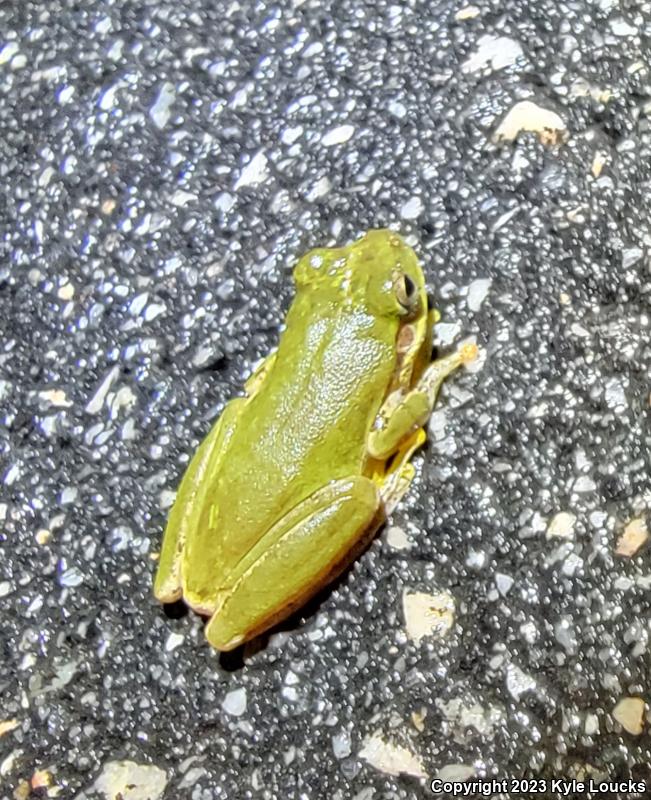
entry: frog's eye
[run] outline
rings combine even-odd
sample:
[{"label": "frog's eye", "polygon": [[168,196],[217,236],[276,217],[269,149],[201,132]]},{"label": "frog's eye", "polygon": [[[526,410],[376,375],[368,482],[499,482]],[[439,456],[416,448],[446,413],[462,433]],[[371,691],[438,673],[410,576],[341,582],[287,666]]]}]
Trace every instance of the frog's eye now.
[{"label": "frog's eye", "polygon": [[415,284],[409,276],[403,273],[398,276],[394,282],[394,286],[397,300],[404,309],[408,311],[412,310],[417,300],[417,289]]}]

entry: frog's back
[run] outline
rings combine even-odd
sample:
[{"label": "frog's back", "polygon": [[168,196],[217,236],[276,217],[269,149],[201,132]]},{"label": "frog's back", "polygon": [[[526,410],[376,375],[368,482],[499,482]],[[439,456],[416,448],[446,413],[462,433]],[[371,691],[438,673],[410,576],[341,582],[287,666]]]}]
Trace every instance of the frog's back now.
[{"label": "frog's back", "polygon": [[[363,309],[351,310],[335,307],[314,315],[309,297],[298,297],[292,306],[273,366],[258,391],[244,407],[230,441],[202,512],[192,551],[204,560],[209,552],[214,567],[226,583],[228,572],[270,527],[296,505],[330,481],[360,474],[363,467],[367,434],[373,424],[395,366],[395,325],[388,325]],[[310,325],[292,324],[312,314]]]}]

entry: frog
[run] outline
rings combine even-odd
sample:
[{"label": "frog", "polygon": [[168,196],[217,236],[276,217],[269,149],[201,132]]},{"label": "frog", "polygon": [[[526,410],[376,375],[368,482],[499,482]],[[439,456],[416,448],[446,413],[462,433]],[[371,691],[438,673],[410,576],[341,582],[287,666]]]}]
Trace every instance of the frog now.
[{"label": "frog", "polygon": [[424,274],[414,250],[392,229],[372,229],[348,246],[313,248],[298,260],[293,271],[295,291],[277,347],[266,356],[244,384],[243,393],[229,401],[188,464],[167,519],[154,585],[154,596],[164,604],[181,601],[206,618],[205,637],[217,651],[228,652],[272,629],[341,575],[365,549],[409,488],[416,474],[411,456],[426,441],[426,425],[445,377],[477,356],[477,346],[470,342],[432,361],[433,329],[441,314],[429,303]]}]

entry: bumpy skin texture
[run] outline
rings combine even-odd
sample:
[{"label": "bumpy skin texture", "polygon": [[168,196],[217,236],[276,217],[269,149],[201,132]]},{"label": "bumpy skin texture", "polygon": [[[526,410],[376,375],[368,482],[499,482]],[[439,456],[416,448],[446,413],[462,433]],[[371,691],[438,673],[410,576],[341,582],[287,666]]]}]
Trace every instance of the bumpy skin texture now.
[{"label": "bumpy skin texture", "polygon": [[413,251],[393,232],[378,229],[349,247],[315,250],[303,257],[295,268],[296,293],[277,352],[268,358],[245,386],[246,396],[230,402],[194,457],[181,484],[167,527],[155,587],[156,596],[164,602],[183,597],[196,611],[213,616],[206,630],[209,641],[221,650],[229,650],[277,622],[338,574],[379,526],[388,508],[406,489],[414,472],[408,458],[424,438],[421,428],[431,409],[441,379],[464,360],[457,355],[441,361],[426,386],[419,384],[430,346],[432,314],[428,311],[423,275]]}]

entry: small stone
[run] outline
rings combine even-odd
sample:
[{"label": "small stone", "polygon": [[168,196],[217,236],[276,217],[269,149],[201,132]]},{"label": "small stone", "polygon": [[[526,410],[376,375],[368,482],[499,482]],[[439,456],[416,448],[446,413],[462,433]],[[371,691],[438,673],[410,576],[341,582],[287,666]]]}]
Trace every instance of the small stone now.
[{"label": "small stone", "polygon": [[17,728],[19,724],[18,720],[14,719],[10,719],[8,720],[0,721],[0,737],[8,733]]},{"label": "small stone", "polygon": [[222,709],[231,716],[241,716],[245,712],[247,705],[247,696],[245,688],[239,688],[229,692],[225,697],[222,703]]},{"label": "small stone", "polygon": [[67,408],[72,406],[72,402],[69,401],[64,391],[59,389],[54,389],[50,390],[45,390],[38,393],[39,398],[45,402],[55,407]]},{"label": "small stone", "polygon": [[469,765],[461,764],[449,764],[441,768],[438,772],[437,777],[443,781],[457,781],[464,782],[469,780],[475,776],[476,772],[475,768]]},{"label": "small stone", "polygon": [[93,395],[88,402],[85,408],[86,413],[93,415],[98,414],[102,408],[106,396],[113,383],[117,378],[119,374],[119,367],[116,365],[109,371],[100,384]]},{"label": "small stone", "polygon": [[335,758],[340,759],[348,757],[352,751],[351,739],[350,735],[347,731],[343,731],[336,735],[332,736],[331,740],[332,742],[332,747]]},{"label": "small stone", "polygon": [[455,15],[455,21],[463,21],[475,18],[481,14],[480,8],[474,5],[470,5],[464,7],[458,11]]},{"label": "small stone", "polygon": [[148,112],[150,116],[157,128],[162,129],[166,126],[171,115],[171,107],[176,97],[174,85],[166,81],[161,88],[154,103]]},{"label": "small stone", "polygon": [[644,518],[640,517],[631,520],[626,526],[617,543],[616,550],[617,554],[622,556],[631,557],[645,544],[649,537],[647,526]]},{"label": "small stone", "polygon": [[638,735],[642,733],[644,725],[645,702],[642,698],[636,697],[625,697],[618,702],[613,710],[612,714],[614,718],[625,730],[633,735]]},{"label": "small stone", "polygon": [[425,726],[424,722],[427,715],[427,710],[424,706],[420,711],[416,711],[412,712],[411,716],[411,720],[414,726],[419,732],[423,732]]},{"label": "small stone", "polygon": [[418,197],[412,197],[402,205],[400,212],[401,218],[408,220],[412,220],[419,217],[423,210],[423,205],[421,199]]},{"label": "small stone", "polygon": [[386,540],[390,547],[397,550],[402,550],[407,549],[411,546],[409,540],[404,530],[398,526],[391,526],[387,528],[385,535]]},{"label": "small stone", "polygon": [[587,736],[591,736],[599,733],[599,720],[596,714],[588,713],[585,718],[584,725],[584,730]]},{"label": "small stone", "polygon": [[377,732],[365,740],[364,745],[359,753],[359,757],[367,762],[376,769],[387,774],[394,775],[406,774],[425,779],[426,774],[420,757],[403,747],[384,741],[381,733]]},{"label": "small stone", "polygon": [[597,151],[594,156],[593,161],[591,167],[591,172],[594,178],[598,178],[601,174],[603,168],[607,162],[607,154],[602,151]]},{"label": "small stone", "polygon": [[238,190],[243,187],[256,186],[264,182],[268,177],[268,161],[264,151],[259,150],[242,169],[239,177],[234,185],[234,189]]},{"label": "small stone", "polygon": [[39,545],[43,545],[47,544],[50,540],[52,535],[48,529],[39,529],[34,537]]},{"label": "small stone", "polygon": [[622,251],[622,267],[626,270],[641,260],[644,254],[640,248],[634,247],[627,248]]},{"label": "small stone", "polygon": [[355,129],[353,125],[346,124],[334,128],[322,135],[321,142],[323,146],[328,147],[344,143],[350,140],[354,133]]},{"label": "small stone", "polygon": [[480,37],[477,43],[477,49],[462,65],[462,71],[466,73],[478,72],[486,68],[493,70],[499,70],[514,65],[523,54],[521,45],[516,41],[504,36],[496,36],[487,34]]},{"label": "small stone", "polygon": [[102,771],[90,790],[103,794],[105,800],[115,800],[118,796],[122,800],[158,800],[163,796],[167,783],[167,775],[165,771],[154,765],[140,764],[128,760],[107,762],[103,767]]},{"label": "small stone", "polygon": [[57,292],[57,296],[62,300],[67,302],[71,300],[74,296],[75,289],[72,283],[66,282],[59,288]]},{"label": "small stone", "polygon": [[550,522],[546,532],[547,539],[556,538],[570,540],[574,538],[574,527],[577,519],[575,515],[569,512],[559,512],[554,516]]},{"label": "small stone", "polygon": [[167,652],[171,652],[183,643],[184,639],[183,635],[175,633],[171,633],[168,637],[165,644],[165,649]]},{"label": "small stone", "polygon": [[410,593],[406,590],[403,594],[403,610],[407,634],[416,644],[424,637],[432,636],[440,639],[446,636],[452,628],[455,616],[455,600],[448,592],[441,592],[433,595],[421,592]]},{"label": "small stone", "polygon": [[555,112],[541,107],[531,101],[525,100],[517,103],[511,108],[494,132],[493,141],[497,143],[504,141],[514,141],[521,132],[533,132],[537,133],[541,142],[545,145],[554,145],[559,144],[566,140],[568,133],[567,127],[561,117]]},{"label": "small stone", "polygon": [[84,577],[77,567],[71,567],[64,570],[59,576],[59,584],[64,587],[74,588],[83,583]]},{"label": "small stone", "polygon": [[517,700],[525,693],[536,688],[536,681],[530,676],[525,673],[515,664],[509,664],[507,668],[506,682],[507,688],[511,695]]},{"label": "small stone", "polygon": [[497,573],[495,577],[495,583],[498,590],[502,596],[506,596],[512,587],[514,582],[513,578],[507,575],[501,573]]},{"label": "small stone", "polygon": [[477,279],[468,286],[468,291],[466,299],[466,304],[470,311],[476,312],[480,310],[481,306],[486,298],[490,289],[492,283],[492,279]]}]

